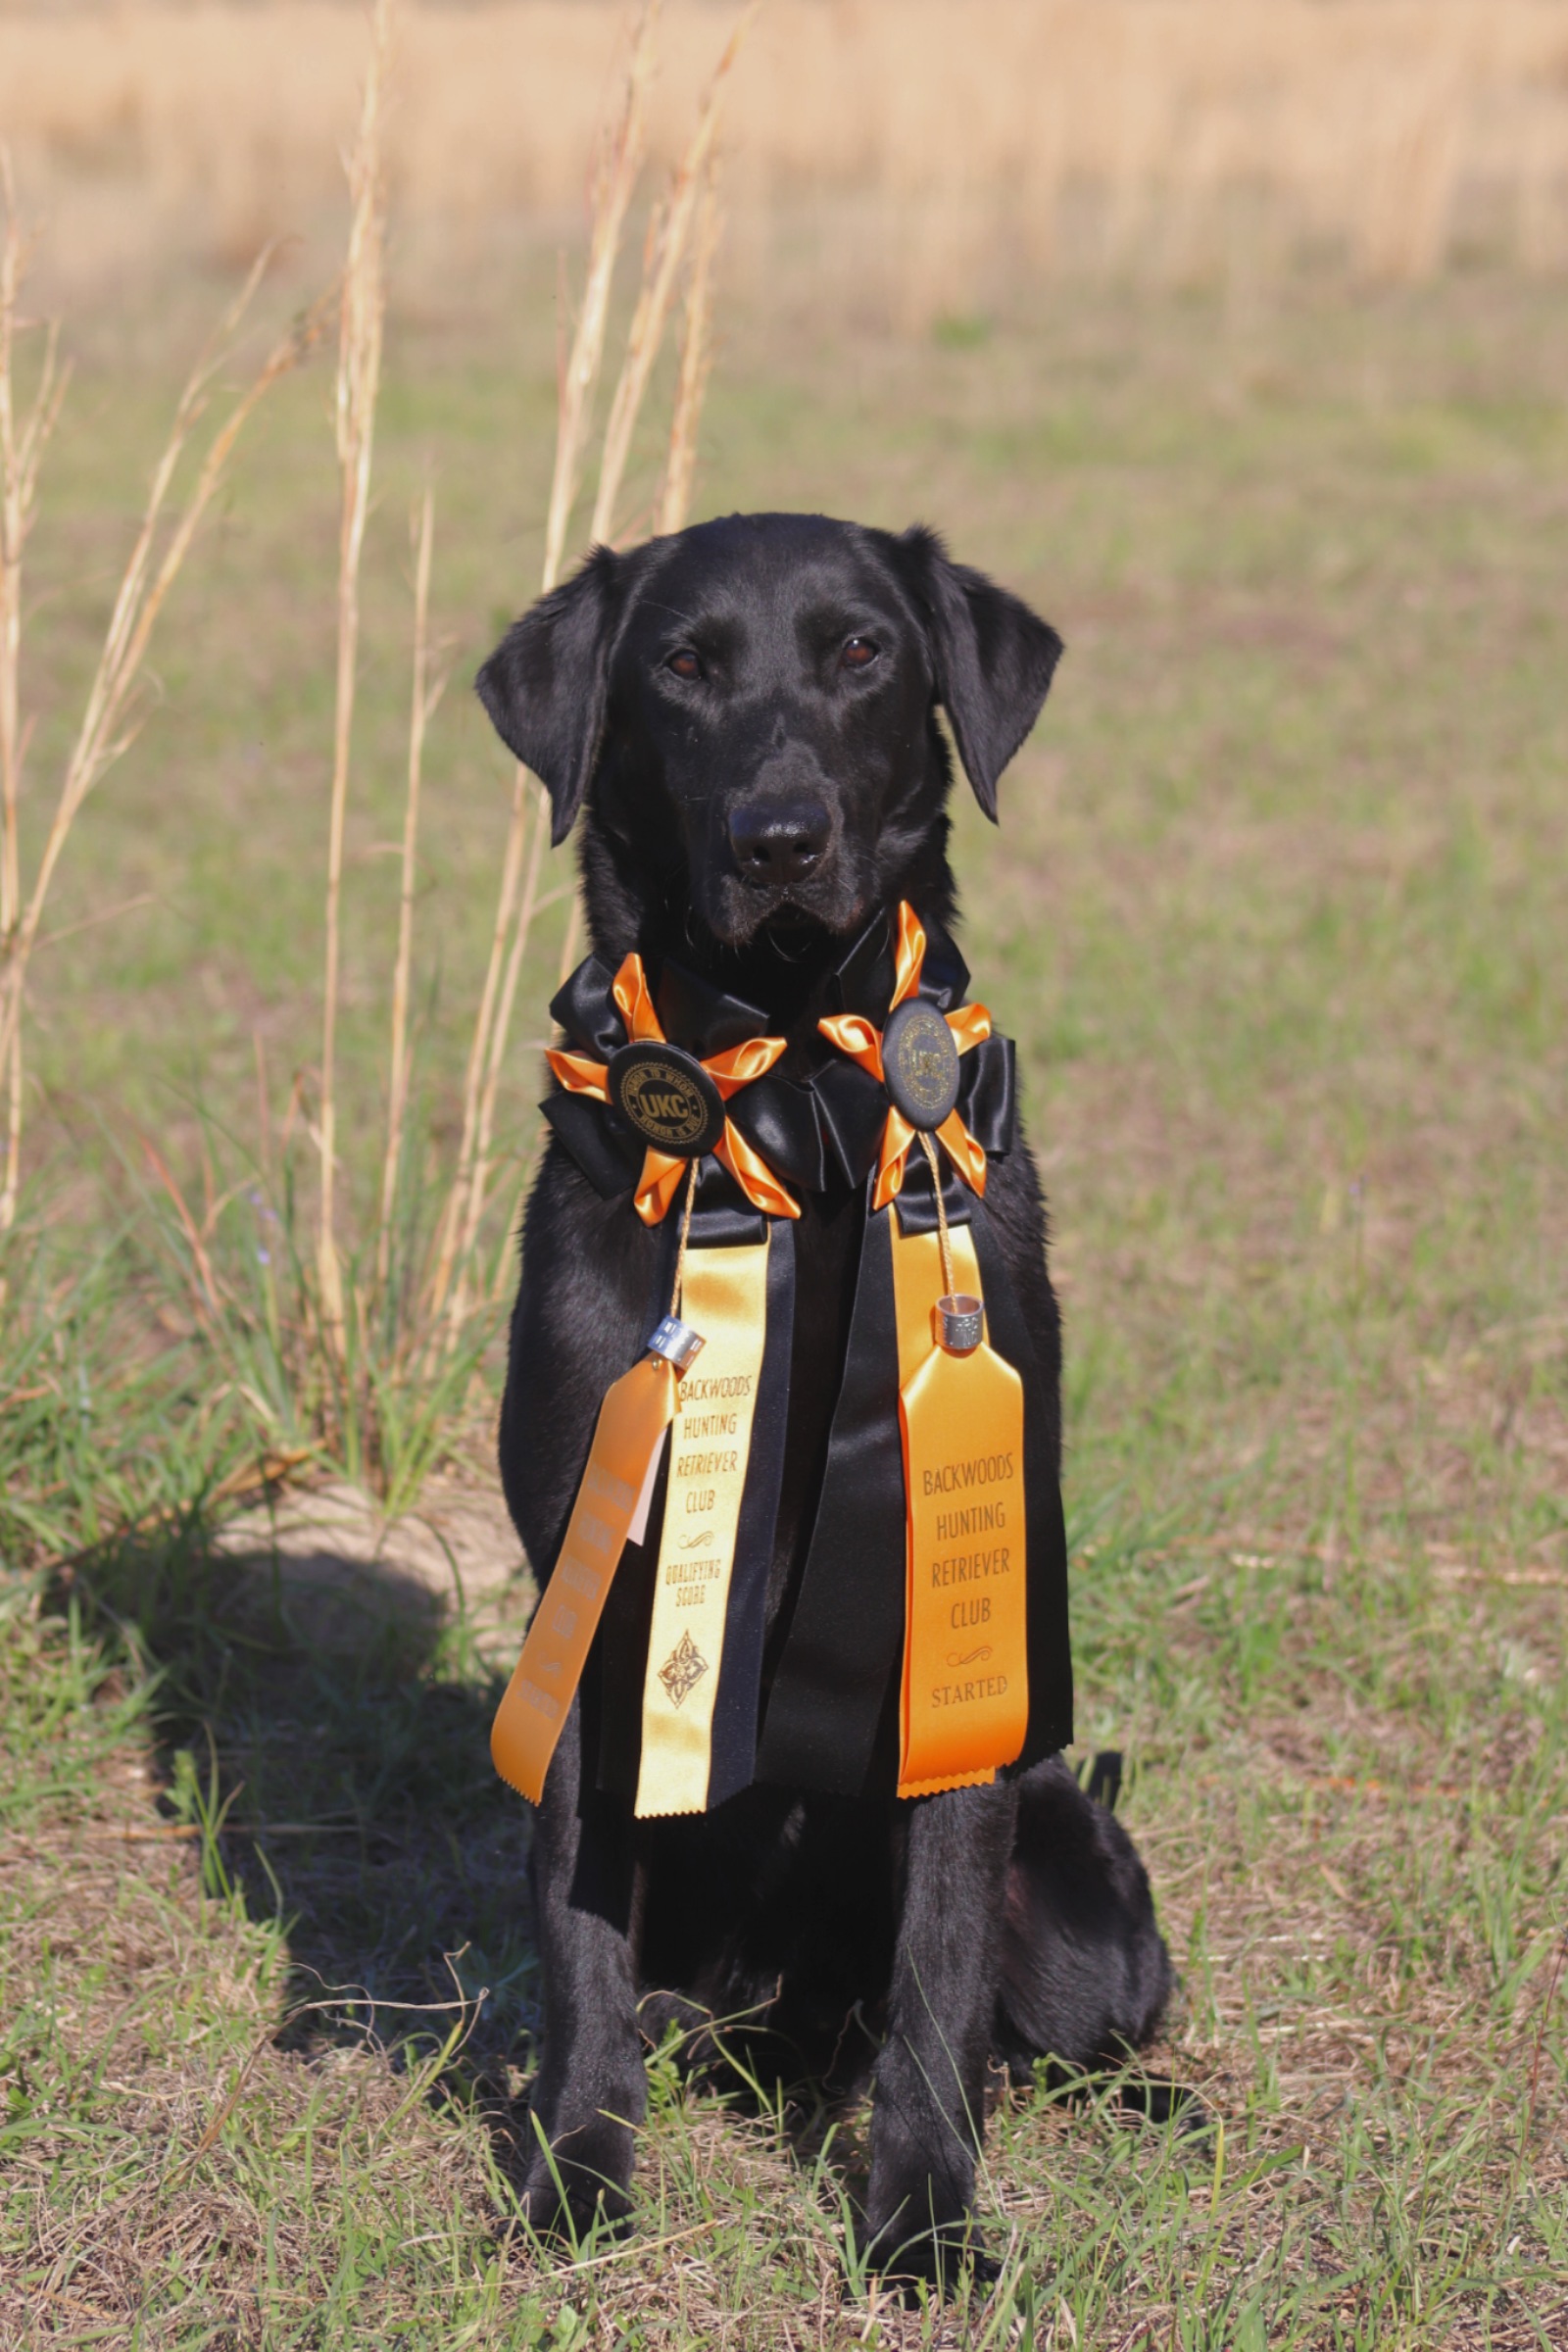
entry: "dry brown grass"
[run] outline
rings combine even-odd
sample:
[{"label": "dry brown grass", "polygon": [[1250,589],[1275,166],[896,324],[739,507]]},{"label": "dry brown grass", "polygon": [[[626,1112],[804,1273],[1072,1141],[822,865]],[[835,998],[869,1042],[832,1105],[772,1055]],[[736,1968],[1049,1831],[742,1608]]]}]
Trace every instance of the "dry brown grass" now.
[{"label": "dry brown grass", "polygon": [[270,257],[264,249],[187,379],[149,487],[141,522],[118,589],[74,742],[67,759],[30,879],[24,882],[19,790],[29,722],[20,719],[19,679],[23,649],[23,551],[35,516],[39,467],[63,399],[67,377],[57,370],[51,331],[30,408],[19,409],[12,371],[25,258],[7,156],[4,165],[4,251],[0,269],[0,761],[4,800],[3,848],[0,852],[0,1066],[7,1070],[7,1138],[4,1181],[0,1188],[0,1232],[9,1229],[16,1215],[24,1110],[24,1040],[29,967],[54,876],[74,823],[89,796],[133,741],[145,712],[144,674],[157,622],[225,476],[243,427],[270,390],[306,358],[321,329],[319,307],[296,319],[212,435],[176,519],[168,520],[177,479]]},{"label": "dry brown grass", "polygon": [[[37,467],[61,404],[52,327],[19,402],[13,363],[25,256],[9,150],[0,139],[0,1058],[9,1102],[0,1235],[17,1221],[23,1100],[23,1016],[29,963],[56,865],[86,796],[132,741],[147,700],[143,677],[153,628],[253,408],[319,335],[329,308],[340,317],[333,422],[339,479],[334,698],[326,858],[320,1059],[314,1088],[296,1072],[281,1146],[301,1109],[317,1152],[313,1286],[304,1274],[288,1319],[297,1407],[355,1451],[359,1412],[383,1420],[370,1398],[416,1356],[421,1394],[441,1357],[461,1356],[474,1317],[495,1311],[508,1258],[505,1240],[490,1283],[474,1267],[496,1166],[496,1109],[516,993],[536,915],[552,899],[539,888],[552,818],[544,793],[518,768],[492,945],[467,1061],[461,1141],[432,1240],[417,1209],[428,1170],[409,1176],[410,1020],[419,805],[426,724],[440,691],[427,683],[433,503],[427,484],[417,541],[414,657],[397,952],[391,974],[391,1061],[371,1282],[362,1264],[338,1144],[345,865],[361,658],[362,573],[383,351],[388,228],[386,143],[402,20],[395,0],[374,0],[355,140],[345,162],[350,207],[347,255],[335,287],[287,334],[213,438],[178,519],[164,518],[180,463],[274,248],[266,246],[185,387],[115,606],[52,818],[24,891],[18,783],[30,721],[18,693],[24,546],[35,515]],[[704,377],[701,356],[714,228],[714,147],[727,84],[757,3],[731,20],[687,147],[651,218],[638,291],[597,455],[591,539],[617,537],[616,508],[668,322],[684,285],[688,349],[674,392],[670,469],[689,480]],[[586,287],[571,350],[563,367],[543,589],[551,588],[566,555],[591,446],[602,432],[593,405],[611,321],[616,266],[646,155],[644,104],[658,62],[659,0],[643,0],[617,119],[601,147]],[[197,1208],[151,1139],[144,1153],[172,1210],[198,1323],[212,1333],[226,1298],[211,1248],[215,1221],[239,1188],[207,1184]],[[266,1067],[258,1040],[258,1170],[272,1178]],[[275,1359],[281,1327],[273,1298],[242,1322]],[[391,1367],[376,1364],[376,1346],[391,1341]]]},{"label": "dry brown grass", "polygon": [[323,1333],[335,1355],[342,1352],[343,1298],[334,1215],[336,1104],[335,1056],[339,987],[341,884],[360,631],[360,570],[369,496],[374,420],[379,384],[385,309],[385,208],[381,124],[392,41],[392,0],[376,0],[358,133],[348,172],[353,217],[340,295],[340,333],[335,404],[336,442],[341,481],[335,713],[324,927],[325,962],[318,1129],[320,1171],[318,1269]]},{"label": "dry brown grass", "polygon": [[[1369,277],[1418,277],[1475,237],[1534,268],[1568,256],[1568,10],[1551,0],[772,0],[735,74],[727,124],[735,155],[731,271],[760,281],[807,244],[813,301],[881,290],[913,308],[973,307],[1020,271],[1140,269],[1170,277],[1269,270],[1302,249],[1330,254]],[[246,259],[267,236],[305,229],[340,199],[334,165],[353,123],[364,40],[358,10],[315,0],[242,9],[220,0],[132,0],[113,10],[0,9],[0,116],[27,185],[50,194],[73,268],[107,275],[167,250],[174,230],[218,258]],[[433,6],[407,10],[399,105],[388,130],[399,205],[411,227],[403,263],[483,257],[506,220],[575,218],[626,27],[620,0],[493,0],[492,6]],[[673,166],[713,53],[715,11],[708,0],[669,0],[648,108],[650,153]]]}]

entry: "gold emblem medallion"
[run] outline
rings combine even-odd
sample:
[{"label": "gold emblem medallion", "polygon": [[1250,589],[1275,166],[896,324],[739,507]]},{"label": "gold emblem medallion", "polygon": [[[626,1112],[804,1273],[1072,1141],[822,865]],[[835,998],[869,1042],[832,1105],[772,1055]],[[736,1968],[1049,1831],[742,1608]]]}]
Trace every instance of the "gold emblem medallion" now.
[{"label": "gold emblem medallion", "polygon": [[882,1041],[884,1078],[889,1096],[900,1112],[917,1130],[930,1132],[940,1127],[956,1105],[959,1082],[959,1058],[954,1034],[934,1004],[912,998],[898,1006],[888,1019]]},{"label": "gold emblem medallion", "polygon": [[615,1108],[641,1138],[673,1156],[694,1158],[710,1152],[723,1133],[724,1104],[716,1087],[695,1057],[668,1044],[632,1043],[615,1054],[609,1066],[609,1093]]}]

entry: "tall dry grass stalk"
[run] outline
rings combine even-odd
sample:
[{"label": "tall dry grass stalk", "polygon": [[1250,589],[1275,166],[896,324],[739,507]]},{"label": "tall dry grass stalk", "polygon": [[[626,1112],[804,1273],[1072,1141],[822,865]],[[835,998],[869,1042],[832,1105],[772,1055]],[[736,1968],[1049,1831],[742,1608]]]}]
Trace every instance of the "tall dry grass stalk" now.
[{"label": "tall dry grass stalk", "polygon": [[144,711],[135,697],[155,626],[225,473],[244,426],[269,390],[298,364],[322,331],[325,316],[319,306],[304,315],[276,345],[209,441],[183,507],[165,531],[176,474],[211,401],[215,380],[226,362],[270,256],[264,251],[186,381],[152,480],[136,537],[121,580],[78,729],[66,763],[30,888],[23,888],[17,812],[24,738],[19,727],[22,555],[36,507],[38,466],[66,386],[50,341],[32,407],[18,430],[13,361],[24,258],[10,174],[6,180],[6,230],[0,273],[0,464],[4,478],[3,627],[0,631],[0,699],[4,705],[4,839],[0,864],[5,918],[0,930],[0,1066],[7,1074],[7,1131],[4,1185],[0,1192],[0,1231],[14,1223],[19,1194],[24,1109],[24,1019],[28,972],[54,875],[83,803],[137,734]]},{"label": "tall dry grass stalk", "polygon": [[[24,551],[35,517],[38,470],[65,394],[67,375],[58,366],[58,329],[50,325],[32,404],[19,422],[15,391],[15,355],[25,256],[10,149],[0,144],[0,199],[5,214],[0,248],[0,957],[12,956],[22,904],[19,816],[20,778],[24,747],[21,732],[20,682]],[[14,1223],[19,1181],[23,1103],[22,1032],[17,1021],[3,1062],[6,1106],[6,1142],[3,1179],[0,1183],[0,1230]]]},{"label": "tall dry grass stalk", "polygon": [[538,822],[537,799],[526,770],[520,764],[514,769],[511,810],[489,956],[466,1063],[462,1122],[456,1168],[442,1215],[431,1291],[432,1311],[438,1315],[446,1307],[454,1329],[461,1310],[452,1308],[453,1283],[473,1180],[483,1087],[496,1005],[503,978],[530,815]]},{"label": "tall dry grass stalk", "polygon": [[656,521],[656,532],[668,535],[686,527],[694,490],[698,432],[711,361],[711,320],[713,269],[722,228],[717,160],[710,158],[698,217],[691,273],[687,294],[680,364],[669,437]]},{"label": "tall dry grass stalk", "polygon": [[341,480],[336,694],[325,908],[325,957],[318,1136],[320,1166],[317,1274],[323,1333],[331,1348],[341,1353],[344,1306],[335,1225],[336,1139],[336,1029],[340,976],[340,900],[360,625],[359,581],[368,497],[385,306],[383,122],[392,34],[392,0],[373,0],[370,54],[349,172],[352,212],[348,254],[341,286],[335,408],[336,442]]},{"label": "tall dry grass stalk", "polygon": [[[156,1146],[148,1150],[172,1246],[188,1267],[198,1327],[240,1367],[235,1376],[280,1441],[334,1445],[353,1473],[371,1468],[400,1495],[438,1443],[432,1420],[461,1402],[479,1345],[473,1311],[492,1307],[497,1285],[476,1272],[495,1168],[498,1111],[514,1011],[538,914],[565,891],[542,889],[551,821],[547,797],[521,767],[516,773],[489,956],[468,1050],[459,1152],[426,1256],[419,1173],[411,1170],[411,1006],[422,784],[427,733],[447,678],[432,652],[430,609],[435,506],[427,490],[415,520],[413,674],[396,956],[391,976],[388,1107],[370,1265],[349,1295],[348,1258],[340,1253],[335,1116],[345,831],[351,778],[360,601],[386,303],[384,144],[394,0],[376,0],[356,142],[350,159],[351,225],[345,268],[334,289],[283,338],[209,438],[181,506],[174,491],[268,259],[264,253],[190,375],[157,466],[37,864],[25,888],[19,846],[23,552],[36,508],[38,466],[65,389],[52,337],[45,341],[30,402],[19,405],[15,366],[24,256],[8,165],[1,165],[6,210],[0,256],[0,1060],[11,1105],[4,1219],[14,1219],[22,1127],[22,1020],[28,968],[54,873],[84,801],[137,729],[139,683],[154,626],[221,481],[241,430],[263,395],[337,318],[335,437],[339,483],[336,690],[325,868],[324,967],[314,1239],[307,1210],[296,1244],[286,1170],[270,1144],[265,1068],[258,1062],[260,1176],[282,1208],[257,1207],[288,1241],[283,1255],[246,1244],[220,1268],[216,1237],[253,1196],[205,1172],[206,1209],[190,1208]],[[728,39],[645,246],[641,278],[600,450],[591,531],[610,533],[664,332],[687,271],[686,324],[660,511],[685,507],[702,394],[716,217],[713,177],[719,105],[751,10]],[[616,272],[642,164],[658,0],[648,0],[635,25],[619,108],[600,151],[587,284],[563,377],[542,587],[554,586],[568,554],[588,459]],[[283,1156],[301,1099],[298,1081],[281,1136]]]},{"label": "tall dry grass stalk", "polygon": [[[642,278],[619,375],[612,401],[589,537],[590,544],[614,544],[615,512],[633,435],[666,325],[680,269],[714,163],[716,141],[725,90],[745,39],[759,13],[761,0],[751,0],[730,35],[707,90],[692,138],[676,166],[667,195],[653,216],[645,244]],[[707,379],[706,367],[695,367],[690,381],[684,363],[676,395],[675,429],[695,452],[695,435]],[[577,961],[583,919],[580,896],[573,894],[564,938],[559,976],[563,983]],[[702,267],[705,284],[713,258],[710,249]],[[701,315],[700,306],[690,314],[694,323]]]},{"label": "tall dry grass stalk", "polygon": [[431,678],[428,625],[428,606],[433,535],[433,494],[427,485],[414,523],[415,592],[412,697],[404,826],[402,843],[398,947],[394,971],[389,1064],[387,1132],[377,1231],[376,1275],[378,1290],[384,1293],[391,1267],[393,1221],[399,1170],[403,1154],[411,1074],[408,1023],[412,966],[417,845],[425,735],[451,676],[449,661]]},{"label": "tall dry grass stalk", "polygon": [[[551,820],[547,799],[520,766],[516,772],[489,961],[466,1065],[458,1167],[443,1225],[434,1288],[437,1309],[445,1307],[449,1345],[455,1342],[473,1295],[466,1272],[478,1239],[489,1189],[496,1103],[518,981],[535,916],[544,904],[537,887]],[[557,444],[540,588],[546,594],[559,580],[584,470],[595,390],[603,361],[614,273],[643,156],[643,123],[659,12],[658,0],[646,0],[635,26],[619,113],[600,151],[584,296],[561,383]],[[728,37],[699,111],[698,122],[648,230],[640,285],[605,429],[589,544],[609,539],[635,431],[712,168],[724,91],[760,0],[752,0]],[[677,432],[694,444],[706,370],[682,368],[685,413],[677,400]],[[581,913],[573,891],[562,966],[563,978],[575,960]],[[711,270],[711,243],[702,270]]]},{"label": "tall dry grass stalk", "polygon": [[[618,117],[598,147],[587,271],[574,335],[559,383],[557,443],[546,527],[540,593],[548,593],[559,581],[570,516],[578,497],[594,394],[602,362],[615,267],[644,154],[644,111],[654,61],[660,0],[644,0],[635,25]],[[506,972],[519,960],[525,942],[512,945],[530,825],[535,838],[525,862],[535,872],[549,816],[544,798],[520,762],[515,771],[491,947],[466,1067],[457,1170],[442,1222],[433,1290],[434,1307],[447,1310],[449,1333],[459,1328],[466,1302],[466,1284],[453,1288],[455,1270],[477,1226],[487,1183],[484,1106],[491,1065],[504,1054],[506,1027],[496,1020],[503,1003],[511,1013]]]},{"label": "tall dry grass stalk", "polygon": [[675,169],[667,194],[651,220],[645,250],[642,281],[627,339],[626,351],[607,423],[598,488],[589,535],[591,544],[613,542],[615,511],[634,431],[661,345],[716,140],[725,89],[745,38],[757,17],[761,0],[751,0],[729,37],[705,96],[692,138]]},{"label": "tall dry grass stalk", "polygon": [[[545,795],[537,789],[522,894],[491,1032],[479,1107],[473,1167],[463,1211],[460,1255],[466,1268],[471,1261],[487,1199],[496,1103],[518,980],[538,906],[538,883],[543,852],[549,834],[549,808]],[[456,1342],[470,1294],[466,1275],[452,1296],[449,1313],[449,1345]]]},{"label": "tall dry grass stalk", "polygon": [[646,100],[654,60],[660,0],[645,0],[636,24],[619,117],[600,150],[595,176],[594,208],[583,298],[559,401],[557,448],[547,523],[540,593],[548,593],[559,581],[569,520],[579,492],[593,398],[603,358],[613,279],[627,215],[644,160]]}]

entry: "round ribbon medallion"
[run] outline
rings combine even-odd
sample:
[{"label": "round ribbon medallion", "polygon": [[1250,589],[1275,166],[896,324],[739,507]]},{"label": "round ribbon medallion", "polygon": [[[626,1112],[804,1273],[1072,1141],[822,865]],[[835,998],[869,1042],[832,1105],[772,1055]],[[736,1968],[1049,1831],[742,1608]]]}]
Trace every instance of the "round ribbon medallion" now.
[{"label": "round ribbon medallion", "polygon": [[642,1139],[674,1157],[696,1158],[711,1151],[724,1132],[724,1102],[711,1079],[693,1055],[665,1043],[643,1042],[622,1047],[611,1059],[608,1071],[609,1096],[613,1106]]},{"label": "round ribbon medallion", "polygon": [[917,1131],[933,1131],[940,1127],[956,1105],[960,1073],[956,1044],[947,1022],[931,1004],[912,998],[898,1006],[889,1017],[882,1037],[882,1059],[887,1092],[897,1109]]}]

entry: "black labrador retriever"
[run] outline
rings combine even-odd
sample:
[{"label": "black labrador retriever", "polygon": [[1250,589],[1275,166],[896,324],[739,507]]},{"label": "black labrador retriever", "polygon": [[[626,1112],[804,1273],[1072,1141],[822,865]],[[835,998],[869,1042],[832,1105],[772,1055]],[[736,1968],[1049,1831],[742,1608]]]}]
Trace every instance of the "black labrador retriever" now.
[{"label": "black labrador retriever", "polygon": [[[644,2046],[673,2017],[708,2050],[697,2021],[745,2018],[763,2029],[779,2076],[846,2093],[870,2075],[875,2098],[866,2220],[874,2268],[937,2281],[978,2254],[969,2217],[990,2064],[1026,2079],[1037,2058],[1083,2070],[1120,2059],[1153,2034],[1172,1984],[1144,1868],[1121,1827],[1055,1756],[989,1787],[875,1803],[754,1786],[708,1814],[640,1822],[584,1768],[580,1703],[570,1710],[538,1810],[532,1856],[545,2008],[527,2209],[542,2229],[622,2214],[646,2094]],[[731,515],[620,554],[602,549],[514,626],[478,675],[478,694],[505,743],[548,787],[558,843],[583,811],[580,854],[592,946],[612,967],[633,949],[655,967],[666,956],[760,1008],[793,1046],[813,1039],[827,975],[870,916],[905,900],[945,925],[955,916],[942,708],[975,797],[995,819],[999,777],[1035,723],[1062,647],[1020,600],[952,560],[927,529],[892,534],[816,515]],[[528,1206],[500,1438],[504,1490],[522,1544],[542,1575],[560,1550],[600,1399],[645,1344],[656,1235],[599,1196],[553,1139]],[[801,1577],[846,1344],[858,1225],[830,1189],[802,1203],[789,1412],[768,1623],[786,1619]],[[1027,1149],[999,1163],[985,1200],[1051,1394],[1053,1451],[1059,1450],[1058,1315],[1047,1272],[1045,1206]]]}]

